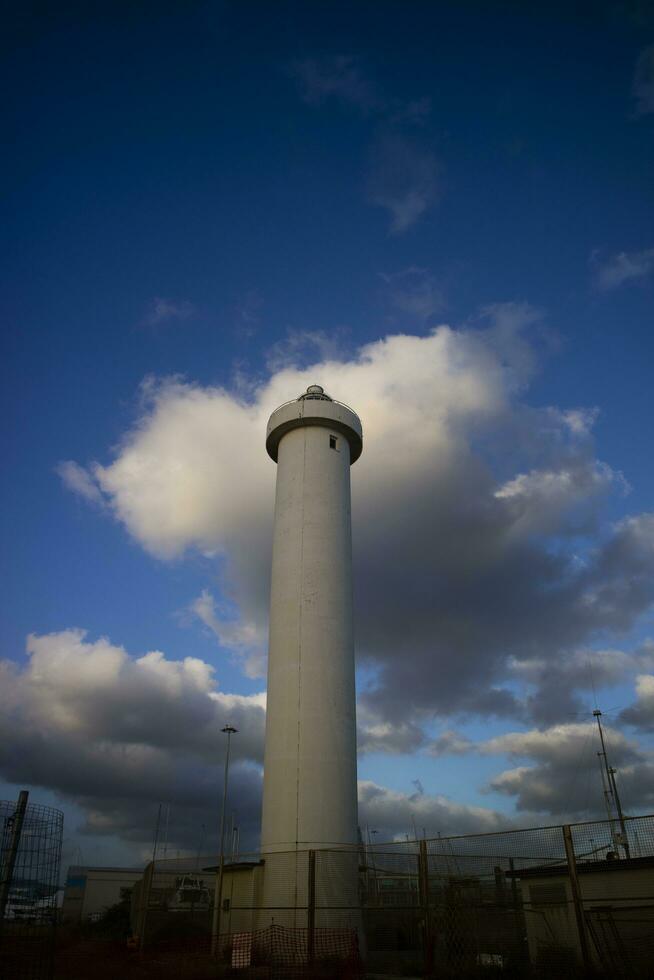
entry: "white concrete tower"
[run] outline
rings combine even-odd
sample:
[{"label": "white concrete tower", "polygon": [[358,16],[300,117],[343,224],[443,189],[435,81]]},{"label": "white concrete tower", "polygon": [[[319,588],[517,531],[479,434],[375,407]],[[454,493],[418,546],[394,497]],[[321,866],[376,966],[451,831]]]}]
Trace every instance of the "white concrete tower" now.
[{"label": "white concrete tower", "polygon": [[277,474],[272,569],[266,733],[262,825],[262,853],[267,854],[357,844],[356,721],[352,597],[350,466],[362,452],[362,430],[360,420],[350,408],[331,399],[319,385],[311,385],[305,394],[275,410],[269,421],[265,447],[277,465]]}]

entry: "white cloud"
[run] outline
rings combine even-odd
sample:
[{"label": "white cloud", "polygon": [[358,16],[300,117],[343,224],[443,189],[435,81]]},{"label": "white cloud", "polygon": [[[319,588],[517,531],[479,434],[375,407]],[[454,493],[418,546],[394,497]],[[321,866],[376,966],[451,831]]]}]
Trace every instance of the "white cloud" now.
[{"label": "white cloud", "polygon": [[593,499],[608,492],[616,481],[621,483],[621,474],[615,472],[607,465],[596,460],[576,459],[574,465],[558,471],[544,470],[533,470],[528,473],[520,473],[495,490],[495,497],[503,500],[512,511],[514,533],[560,534],[566,530],[566,520],[571,517],[570,530],[579,531],[574,519],[576,509],[581,505],[585,515]]},{"label": "white cloud", "polygon": [[292,74],[299,82],[303,99],[309,104],[320,105],[330,98],[335,98],[367,112],[378,105],[378,99],[372,84],[365,76],[357,60],[353,56],[339,55],[325,58],[309,58],[293,62],[290,69]]},{"label": "white cloud", "polygon": [[325,361],[337,361],[341,355],[344,330],[335,330],[330,332],[315,330],[302,330],[288,329],[284,338],[278,341],[269,348],[266,353],[266,364],[269,371],[273,373],[291,366],[296,367],[315,362],[316,358]]},{"label": "white cloud", "polygon": [[440,178],[441,168],[436,157],[432,152],[396,133],[385,133],[373,146],[371,171],[368,183],[368,190],[371,203],[387,210],[391,218],[390,229],[391,234],[401,234],[405,232],[430,210],[437,202],[440,192]]},{"label": "white cloud", "polygon": [[[220,729],[228,722],[239,730],[232,742],[231,800],[248,835],[246,846],[255,846],[259,817],[265,710],[265,694],[239,695],[220,692],[211,666],[196,657],[172,662],[159,650],[135,656],[104,638],[91,641],[84,630],[73,629],[27,638],[27,662],[21,667],[10,661],[0,661],[0,772],[6,779],[46,787],[77,803],[85,814],[85,833],[117,835],[136,842],[149,839],[157,801],[170,801],[175,816],[170,835],[177,846],[195,846],[202,822],[211,828],[219,795],[224,739]],[[432,797],[419,791],[409,797],[364,780],[360,785],[361,819],[391,836],[410,828],[409,817],[433,830],[490,829],[502,824],[502,818],[485,808],[460,806],[442,797]],[[215,846],[215,834],[205,842],[208,849]]]},{"label": "white cloud", "polygon": [[356,108],[365,116],[372,116],[381,122],[383,131],[372,143],[370,170],[367,183],[368,199],[374,205],[385,208],[390,214],[390,234],[402,234],[435,205],[440,193],[440,166],[434,154],[420,142],[406,137],[404,133],[424,127],[431,112],[431,101],[428,96],[407,100],[383,98],[375,86],[363,71],[357,58],[345,55],[314,57],[294,61],[290,66],[290,74],[297,80],[303,100],[309,105],[320,106],[331,99]]},{"label": "white cloud", "polygon": [[598,407],[588,408],[579,408],[560,411],[552,409],[557,415],[569,428],[573,435],[581,437],[589,436],[597,420],[599,413]]},{"label": "white cloud", "polygon": [[215,598],[205,588],[199,596],[192,602],[189,608],[213,633],[222,647],[229,650],[243,660],[245,672],[250,678],[265,676],[265,649],[267,638],[264,631],[255,624],[246,622],[218,610]]},{"label": "white cloud", "polygon": [[[481,743],[478,748],[483,754],[512,756],[517,760],[527,760],[534,764],[522,764],[498,774],[490,782],[489,789],[514,798],[518,810],[549,813],[558,820],[566,820],[572,817],[585,817],[601,812],[603,801],[603,789],[597,754],[601,749],[597,726],[591,721],[584,723],[562,724],[539,730],[506,733]],[[654,764],[638,745],[612,726],[604,724],[605,741],[611,765],[617,767],[620,790],[626,808],[649,809],[654,801]]]},{"label": "white cloud", "polygon": [[[543,762],[575,766],[579,763],[580,753],[580,746],[588,740],[594,741],[599,738],[596,723],[590,722],[559,724],[543,730],[534,729],[522,732],[509,732],[490,739],[480,744],[480,751],[486,754],[508,754],[521,757],[528,757]],[[634,758],[636,751],[635,746],[621,732],[605,725],[606,738],[611,744],[615,759]]]},{"label": "white cloud", "polygon": [[403,721],[391,723],[377,716],[361,704],[357,710],[357,720],[358,726],[357,745],[359,754],[378,752],[392,754],[409,754],[420,748],[425,742],[425,736],[420,726],[410,721]]},{"label": "white cloud", "polygon": [[418,267],[412,266],[398,272],[390,274],[380,274],[387,287],[388,298],[391,304],[396,310],[425,321],[443,309],[444,303],[443,295],[434,276],[425,269]]},{"label": "white cloud", "polygon": [[512,824],[510,818],[489,808],[459,804],[444,796],[427,794],[418,790],[412,794],[407,794],[381,786],[372,781],[359,781],[359,821],[361,826],[368,826],[378,831],[380,840],[396,837],[402,840],[407,833],[412,839],[414,824],[420,837],[424,828],[428,837],[441,833],[459,834],[489,832],[506,828]]},{"label": "white cloud", "polygon": [[636,700],[634,704],[622,712],[621,719],[626,722],[644,731],[654,731],[654,673],[640,674],[636,679]]},{"label": "white cloud", "polygon": [[65,486],[70,490],[80,496],[88,502],[103,506],[104,499],[100,490],[92,475],[75,461],[69,460],[60,462],[55,469]]},{"label": "white cloud", "polygon": [[468,737],[452,730],[446,730],[429,743],[428,750],[429,754],[438,757],[445,755],[460,755],[467,754],[475,750],[476,746]]},{"label": "white cloud", "polygon": [[621,252],[616,254],[602,263],[593,263],[597,266],[595,274],[595,281],[598,288],[603,291],[608,291],[619,287],[627,283],[632,283],[645,280],[654,274],[654,248],[633,252]]},{"label": "white cloud", "polygon": [[195,657],[173,662],[156,650],[135,657],[105,638],[92,641],[82,629],[71,629],[27,638],[27,662],[20,667],[11,661],[0,661],[0,772],[7,781],[26,783],[50,789],[79,804],[88,817],[86,831],[95,833],[109,830],[135,840],[148,839],[151,832],[153,807],[163,799],[174,804],[177,840],[195,845],[200,824],[211,827],[221,779],[224,738],[220,730],[228,722],[240,730],[233,742],[233,789],[253,843],[258,827],[266,694],[236,695],[219,690],[212,666]]},{"label": "white cloud", "polygon": [[632,93],[636,103],[636,115],[640,116],[654,112],[654,45],[650,45],[641,52],[637,60],[634,75]]},{"label": "white cloud", "polygon": [[585,689],[610,687],[650,667],[654,667],[654,651],[646,644],[635,651],[626,651],[611,648],[599,649],[582,648],[568,652],[564,660],[554,668],[546,657],[527,659],[511,658],[508,665],[512,674],[521,680],[531,684],[542,684],[548,671],[555,674],[554,683],[560,688],[568,689],[575,688]]},{"label": "white cloud", "polygon": [[351,55],[332,55],[294,60],[289,67],[289,73],[298,83],[302,99],[309,105],[321,106],[331,99],[355,107],[366,116],[372,114],[384,117],[389,125],[397,126],[424,126],[431,112],[431,100],[428,96],[418,97],[405,102],[397,98],[387,99],[382,96],[377,87],[365,71],[360,59]]},{"label": "white cloud", "polygon": [[[428,719],[462,712],[533,718],[547,724],[580,709],[575,691],[585,688],[578,671],[574,685],[561,685],[573,653],[588,646],[599,632],[627,631],[654,602],[654,516],[638,515],[611,527],[601,527],[599,506],[606,492],[623,484],[613,471],[595,459],[591,437],[593,409],[529,408],[521,399],[539,363],[528,332],[538,328],[538,313],[524,303],[504,303],[486,308],[482,329],[439,327],[425,336],[393,335],[366,345],[352,355],[314,354],[314,363],[298,367],[296,350],[281,352],[274,373],[257,386],[242,379],[238,393],[169,379],[145,384],[143,410],[107,465],[96,465],[91,473],[114,516],[148,552],[163,559],[178,559],[191,548],[216,557],[221,594],[230,597],[229,609],[215,604],[207,592],[194,610],[224,645],[248,664],[264,645],[268,613],[270,550],[275,468],[263,449],[266,422],[274,408],[316,381],[361,413],[365,450],[352,475],[358,655],[377,667],[376,683],[363,693],[362,744],[393,752],[420,741],[419,727]],[[543,663],[534,692],[526,700],[501,684],[516,680],[515,663]],[[408,717],[418,729],[401,727]]]},{"label": "white cloud", "polygon": [[190,301],[186,300],[177,301],[160,297],[156,297],[151,301],[149,309],[144,319],[144,323],[149,326],[156,327],[173,320],[185,321],[195,314],[195,307]]},{"label": "white cloud", "polygon": [[261,312],[264,305],[263,298],[258,289],[252,289],[244,293],[239,299],[235,307],[235,311],[238,323],[238,330],[241,335],[248,338],[254,334],[261,317]]},{"label": "white cloud", "polygon": [[265,709],[265,694],[246,696],[223,693],[218,689],[211,666],[198,658],[188,657],[181,661],[172,661],[159,651],[150,651],[138,657],[131,657],[123,647],[114,645],[106,637],[90,642],[84,630],[71,629],[39,636],[30,634],[27,641],[28,663],[23,671],[16,670],[9,661],[2,661],[5,680],[2,697],[7,708],[17,710],[26,724],[32,724],[42,733],[73,735],[77,738],[124,745],[159,747],[203,755],[213,755],[220,727],[227,722],[245,722],[246,737],[239,741],[239,752],[250,758],[259,759]]},{"label": "white cloud", "polygon": [[[115,834],[132,841],[148,840],[157,801],[170,800],[176,815],[171,838],[181,846],[197,846],[198,831],[203,822],[210,826],[219,794],[224,738],[219,730],[228,722],[240,730],[233,742],[232,799],[251,848],[257,845],[265,714],[265,694],[237,695],[219,690],[213,667],[196,657],[173,662],[158,650],[135,656],[105,638],[91,640],[83,630],[73,629],[28,638],[25,665],[0,660],[0,774],[7,780],[45,787],[77,803],[86,815],[85,832]],[[412,752],[423,746],[430,755],[477,753],[512,757],[519,764],[493,777],[489,788],[515,800],[532,822],[543,812],[560,816],[598,812],[602,803],[597,764],[597,729],[593,723],[555,725],[542,730],[512,731],[477,744],[451,730],[427,744],[419,726],[412,722],[393,725],[372,718],[365,706],[360,715],[365,741],[362,751]],[[470,833],[501,829],[512,819],[488,808],[458,804],[445,797],[424,792],[419,779],[413,779],[416,792],[406,793],[363,780],[359,784],[360,822],[380,831],[380,839],[411,833],[413,822],[428,833]],[[640,747],[610,724],[605,725],[606,741],[629,807],[654,804],[654,766]],[[654,677],[638,678],[637,707],[648,714],[633,718],[633,723],[652,724],[654,703]]]}]

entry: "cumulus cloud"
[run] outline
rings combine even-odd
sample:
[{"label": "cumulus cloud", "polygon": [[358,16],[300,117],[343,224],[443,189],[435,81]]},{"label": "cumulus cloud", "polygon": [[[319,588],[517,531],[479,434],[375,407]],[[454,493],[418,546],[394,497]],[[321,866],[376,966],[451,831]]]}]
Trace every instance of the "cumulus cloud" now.
[{"label": "cumulus cloud", "polygon": [[636,702],[622,712],[621,720],[643,731],[654,731],[654,673],[639,675],[636,680]]},{"label": "cumulus cloud", "polygon": [[654,45],[650,45],[641,52],[637,60],[634,73],[632,93],[636,103],[635,108],[636,115],[640,116],[654,112]]},{"label": "cumulus cloud", "polygon": [[381,786],[372,781],[359,781],[359,819],[361,826],[367,826],[378,831],[379,839],[384,840],[396,838],[403,839],[406,833],[413,839],[415,826],[420,837],[424,828],[427,837],[434,837],[438,834],[458,834],[488,832],[505,829],[512,824],[508,817],[489,808],[459,804],[443,796],[427,794],[418,790],[412,794],[407,794]]},{"label": "cumulus cloud", "polygon": [[420,726],[410,721],[403,721],[392,723],[384,720],[369,710],[364,705],[360,705],[357,712],[358,733],[357,744],[359,754],[380,752],[390,754],[406,754],[414,752],[423,746],[426,741],[426,737]]},{"label": "cumulus cloud", "polygon": [[[26,664],[0,660],[0,772],[5,779],[46,787],[77,803],[84,811],[83,833],[117,836],[136,845],[149,840],[158,801],[169,801],[174,818],[170,831],[171,844],[194,851],[203,833],[207,850],[216,849],[215,819],[221,786],[225,738],[221,730],[227,722],[239,729],[232,741],[232,767],[230,773],[230,804],[237,812],[244,847],[256,847],[260,811],[265,712],[265,694],[242,696],[220,691],[212,666],[197,658],[172,661],[158,650],[135,656],[104,638],[91,640],[83,629],[71,629],[28,638]],[[490,810],[455,805],[443,797],[431,797],[420,792],[407,797],[371,783],[361,783],[362,816],[389,837],[408,828],[407,815],[438,829],[457,826],[490,827],[502,820]]]},{"label": "cumulus cloud", "polygon": [[246,696],[222,693],[218,688],[212,666],[197,658],[188,657],[181,661],[170,661],[161,651],[150,651],[139,657],[131,657],[124,648],[113,644],[106,637],[90,642],[84,630],[71,629],[41,636],[29,635],[27,642],[28,664],[22,672],[3,660],[3,701],[8,711],[19,709],[21,719],[45,732],[52,730],[79,739],[124,746],[163,748],[178,753],[188,752],[213,759],[221,726],[228,722],[243,727],[245,734],[237,750],[245,758],[259,760],[265,712],[265,694]]},{"label": "cumulus cloud", "polygon": [[429,150],[397,133],[387,132],[375,142],[371,156],[371,170],[368,182],[368,192],[371,203],[385,209],[390,215],[390,234],[401,234],[405,232],[430,210],[437,202],[439,196],[441,168],[435,155]]},{"label": "cumulus cloud", "polygon": [[131,840],[147,839],[152,827],[152,807],[157,801],[170,800],[176,810],[180,843],[196,832],[204,818],[208,824],[219,792],[224,745],[221,729],[228,722],[240,730],[234,742],[234,794],[249,804],[244,813],[253,841],[257,829],[265,714],[265,693],[243,696],[220,691],[211,666],[195,657],[173,662],[158,650],[135,657],[105,638],[90,640],[82,629],[71,629],[27,639],[27,662],[22,668],[11,661],[0,661],[0,770],[5,779],[46,787],[78,802],[87,813],[87,831],[121,833],[131,825]]},{"label": "cumulus cloud", "polygon": [[[568,679],[570,658],[606,638],[629,631],[654,602],[654,515],[638,514],[611,526],[601,522],[601,505],[607,494],[624,488],[620,476],[595,457],[592,436],[593,409],[530,408],[523,399],[539,360],[530,334],[539,327],[539,314],[524,303],[488,306],[481,321],[457,330],[443,324],[425,336],[393,335],[366,345],[350,356],[328,354],[305,366],[282,356],[268,380],[234,392],[171,379],[146,383],[142,413],[107,464],[93,466],[91,474],[115,517],[148,552],[162,559],[178,559],[190,548],[216,557],[221,593],[231,601],[226,614],[206,593],[194,610],[226,647],[247,659],[266,635],[275,468],[262,447],[267,419],[274,408],[316,381],[361,413],[365,450],[352,475],[358,657],[376,667],[375,682],[362,693],[361,744],[389,751],[422,744],[418,728],[431,719],[460,714],[530,717],[547,725],[579,709],[577,691],[585,689],[579,673],[570,697],[551,678]],[[517,664],[531,664],[531,680],[517,673]],[[516,690],[516,680],[528,686],[527,697]]]},{"label": "cumulus cloud", "polygon": [[[616,482],[624,486],[622,475],[614,471],[606,464],[595,460],[578,458],[571,461],[571,467],[553,470],[533,470],[527,473],[521,473],[506,482],[495,491],[495,497],[504,501],[513,514],[513,529],[516,534],[532,533],[549,534],[578,533],[580,529],[575,518],[580,515],[584,521],[589,515],[589,504],[594,498],[609,491]],[[581,509],[578,515],[578,505]]]},{"label": "cumulus cloud", "polygon": [[475,744],[468,737],[453,730],[446,730],[429,743],[428,750],[429,754],[438,757],[444,755],[463,755],[475,750]]},{"label": "cumulus cloud", "polygon": [[[521,757],[526,756],[544,763],[575,767],[580,761],[580,745],[589,739],[592,748],[598,738],[598,729],[594,722],[555,725],[544,730],[534,729],[526,731],[510,732],[492,738],[482,743],[479,750],[487,754],[505,754]],[[616,762],[637,758],[637,752],[634,746],[621,732],[605,725],[605,738],[611,745],[612,755]]]},{"label": "cumulus cloud", "polygon": [[244,622],[227,611],[219,609],[215,599],[208,590],[204,589],[200,595],[188,607],[209,629],[216,637],[221,647],[230,651],[243,660],[245,672],[249,677],[260,677],[264,675],[265,660],[264,649],[266,638],[262,629],[255,624]]},{"label": "cumulus cloud", "polygon": [[654,249],[650,248],[639,251],[618,253],[603,262],[599,262],[595,259],[592,264],[596,266],[595,275],[596,287],[602,291],[609,291],[629,283],[643,282],[654,274]]},{"label": "cumulus cloud", "polygon": [[527,715],[540,724],[550,724],[564,714],[572,715],[580,713],[583,708],[581,693],[591,690],[596,692],[628,681],[641,671],[654,667],[654,658],[646,645],[634,651],[626,651],[618,649],[591,649],[583,648],[567,652],[565,657],[555,661],[548,657],[522,658],[512,658],[508,664],[509,672],[527,688],[525,707]]},{"label": "cumulus cloud", "polygon": [[[558,819],[587,816],[601,811],[603,791],[597,752],[601,749],[596,724],[588,722],[553,726],[548,729],[506,733],[480,744],[479,751],[488,754],[506,754],[518,760],[524,759],[534,764],[517,766],[506,770],[491,780],[489,788],[514,799],[518,810],[551,814]],[[635,742],[626,738],[620,731],[607,725],[603,730],[611,764],[618,768],[620,792],[627,807],[648,808],[654,803],[654,764]]]}]

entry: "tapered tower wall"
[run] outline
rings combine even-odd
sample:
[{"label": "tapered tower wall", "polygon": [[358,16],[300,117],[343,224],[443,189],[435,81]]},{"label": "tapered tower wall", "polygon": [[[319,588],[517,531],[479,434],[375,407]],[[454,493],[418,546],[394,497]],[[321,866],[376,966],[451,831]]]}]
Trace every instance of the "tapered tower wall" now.
[{"label": "tapered tower wall", "polygon": [[[281,906],[302,905],[306,878],[299,851],[357,844],[357,814],[356,732],[352,584],[350,467],[361,451],[361,426],[354,412],[332,400],[307,397],[280,407],[271,418],[268,429],[267,449],[278,465],[276,491],[271,590],[267,712],[261,850],[266,862],[263,904]],[[355,873],[343,875],[342,904],[356,904],[356,857],[342,859]],[[293,916],[294,924],[305,924]]]}]

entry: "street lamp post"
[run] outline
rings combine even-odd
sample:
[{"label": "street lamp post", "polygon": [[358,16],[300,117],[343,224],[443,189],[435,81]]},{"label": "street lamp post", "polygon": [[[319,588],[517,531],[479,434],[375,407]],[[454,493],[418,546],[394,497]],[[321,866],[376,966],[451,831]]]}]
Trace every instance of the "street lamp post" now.
[{"label": "street lamp post", "polygon": [[216,955],[218,949],[220,926],[220,915],[222,899],[222,893],[224,870],[224,835],[228,780],[231,736],[239,731],[232,726],[226,725],[221,731],[227,735],[227,746],[225,760],[224,778],[220,833],[220,852],[219,871],[216,881],[212,922],[212,942],[211,949],[212,955]]}]

